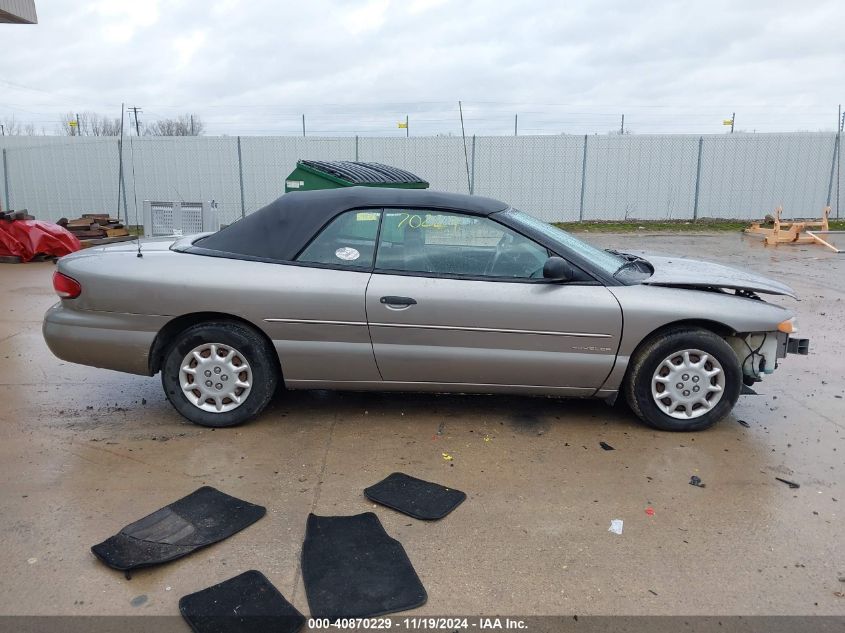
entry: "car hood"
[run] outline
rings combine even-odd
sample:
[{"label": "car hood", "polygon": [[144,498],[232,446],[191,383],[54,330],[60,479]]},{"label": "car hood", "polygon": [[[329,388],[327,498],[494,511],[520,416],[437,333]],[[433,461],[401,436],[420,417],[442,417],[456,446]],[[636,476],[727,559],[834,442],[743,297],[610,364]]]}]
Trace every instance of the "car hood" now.
[{"label": "car hood", "polygon": [[642,283],[651,285],[733,289],[777,295],[784,295],[797,298],[795,291],[785,284],[756,273],[710,262],[679,257],[672,257],[644,255],[644,258],[654,267],[654,273]]}]

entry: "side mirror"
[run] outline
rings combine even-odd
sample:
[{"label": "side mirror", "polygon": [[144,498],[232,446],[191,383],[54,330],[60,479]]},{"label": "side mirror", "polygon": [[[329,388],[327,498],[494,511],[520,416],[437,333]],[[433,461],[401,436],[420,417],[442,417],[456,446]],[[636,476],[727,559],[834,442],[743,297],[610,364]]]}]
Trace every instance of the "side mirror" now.
[{"label": "side mirror", "polygon": [[543,277],[548,280],[559,281],[569,281],[575,278],[575,272],[572,266],[564,259],[556,256],[552,256],[545,261],[543,268]]}]

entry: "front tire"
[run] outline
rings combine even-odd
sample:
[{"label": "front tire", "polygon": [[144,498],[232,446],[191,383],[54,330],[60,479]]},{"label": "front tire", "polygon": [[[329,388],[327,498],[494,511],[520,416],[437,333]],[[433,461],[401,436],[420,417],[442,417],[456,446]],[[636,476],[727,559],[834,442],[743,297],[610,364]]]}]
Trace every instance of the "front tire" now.
[{"label": "front tire", "polygon": [[626,400],[636,415],[648,425],[665,431],[698,431],[708,428],[727,415],[736,403],[741,390],[741,368],[734,351],[722,338],[707,330],[683,328],[664,332],[651,338],[638,349],[633,358],[624,386]]},{"label": "front tire", "polygon": [[166,354],[162,368],[162,384],[167,398],[178,412],[190,421],[203,426],[219,428],[239,425],[255,417],[267,406],[275,391],[278,381],[278,372],[275,353],[262,336],[252,328],[231,322],[207,322],[192,326],[180,333]]}]

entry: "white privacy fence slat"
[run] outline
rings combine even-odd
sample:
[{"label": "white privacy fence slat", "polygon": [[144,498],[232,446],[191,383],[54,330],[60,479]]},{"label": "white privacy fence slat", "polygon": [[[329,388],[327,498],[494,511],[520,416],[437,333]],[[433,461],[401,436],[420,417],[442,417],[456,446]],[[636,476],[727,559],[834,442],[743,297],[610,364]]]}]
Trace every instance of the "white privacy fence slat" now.
[{"label": "white privacy fence slat", "polygon": [[[835,133],[784,133],[780,134],[543,136],[466,137],[466,151],[461,137],[125,137],[124,142],[124,185],[121,196],[121,215],[131,224],[139,223],[144,200],[213,202],[224,225],[269,203],[283,193],[285,179],[300,159],[375,161],[406,169],[429,181],[433,189],[495,197],[548,221],[722,218],[756,219],[783,205],[785,217],[819,216],[829,200],[836,218],[842,201],[845,176],[838,167]],[[118,139],[101,137],[0,137],[0,200],[5,208],[28,209],[37,217],[52,220],[91,212],[116,214],[118,201]]]}]

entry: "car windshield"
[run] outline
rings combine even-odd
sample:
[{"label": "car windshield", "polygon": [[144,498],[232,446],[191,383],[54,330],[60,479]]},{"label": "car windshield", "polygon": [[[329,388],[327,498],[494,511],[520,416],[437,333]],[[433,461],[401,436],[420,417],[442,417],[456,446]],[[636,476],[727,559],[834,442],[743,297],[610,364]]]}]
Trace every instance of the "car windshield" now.
[{"label": "car windshield", "polygon": [[599,249],[575,237],[569,233],[553,225],[542,221],[526,213],[513,209],[509,209],[503,213],[518,225],[541,233],[565,248],[577,253],[590,261],[609,275],[613,275],[628,261],[620,256],[604,250]]}]

